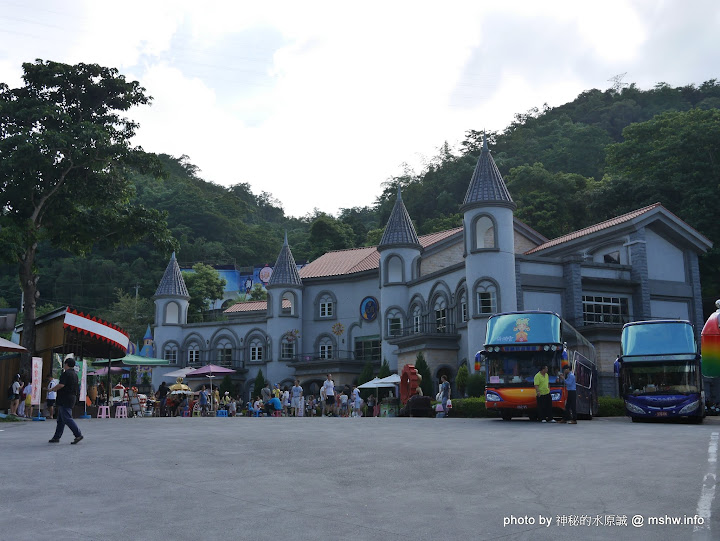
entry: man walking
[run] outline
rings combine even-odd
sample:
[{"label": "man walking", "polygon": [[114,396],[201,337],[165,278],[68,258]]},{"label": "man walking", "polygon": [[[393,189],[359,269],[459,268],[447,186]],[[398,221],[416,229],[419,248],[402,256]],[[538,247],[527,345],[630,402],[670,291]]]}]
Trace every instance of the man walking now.
[{"label": "man walking", "polygon": [[334,388],[334,382],[332,379],[331,374],[328,373],[325,381],[323,385],[323,389],[325,390],[326,402],[327,410],[328,408],[333,416],[337,416],[336,409],[336,402]]},{"label": "man walking", "polygon": [[538,373],[534,376],[534,385],[536,390],[537,404],[537,411],[538,419],[544,423],[549,422],[553,423],[557,422],[552,417],[552,405],[549,387],[548,365],[543,365]]},{"label": "man walking", "polygon": [[570,370],[570,368],[567,364],[564,368],[562,378],[565,382],[567,393],[567,399],[564,417],[560,422],[562,423],[577,424],[576,401],[577,392],[576,391],[576,379],[574,374]]},{"label": "man walking", "polygon": [[55,434],[49,443],[59,443],[66,425],[71,430],[75,437],[71,444],[77,444],[84,438],[72,417],[72,409],[75,404],[79,388],[79,383],[77,375],[74,369],[75,365],[75,358],[66,358],[63,365],[63,371],[58,384],[49,389],[57,393],[56,403],[57,407],[57,422]]}]

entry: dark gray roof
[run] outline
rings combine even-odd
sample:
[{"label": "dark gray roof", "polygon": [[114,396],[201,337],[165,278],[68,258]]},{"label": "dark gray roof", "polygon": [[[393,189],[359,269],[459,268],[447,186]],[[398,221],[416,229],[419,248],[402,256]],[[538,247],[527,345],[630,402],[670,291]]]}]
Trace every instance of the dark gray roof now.
[{"label": "dark gray roof", "polygon": [[295,261],[288,244],[286,232],[283,246],[278,256],[269,281],[268,286],[289,286],[302,287],[302,282]]},{"label": "dark gray roof", "polygon": [[408,246],[421,248],[414,226],[403,202],[400,189],[398,189],[398,196],[384,231],[378,250],[393,246]]},{"label": "dark gray roof", "polygon": [[176,258],[174,251],[171,258],[155,294],[155,296],[172,296],[190,298],[188,291],[178,264]]},{"label": "dark gray roof", "polygon": [[463,204],[460,209],[462,213],[468,209],[489,204],[496,206],[505,206],[514,210],[516,206],[512,199],[503,179],[492,157],[487,145],[487,138],[485,138],[482,149],[470,182]]}]

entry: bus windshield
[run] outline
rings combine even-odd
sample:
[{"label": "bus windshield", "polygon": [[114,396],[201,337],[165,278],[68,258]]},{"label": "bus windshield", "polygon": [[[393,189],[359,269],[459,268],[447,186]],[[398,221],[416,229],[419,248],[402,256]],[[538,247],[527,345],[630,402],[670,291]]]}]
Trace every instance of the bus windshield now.
[{"label": "bus windshield", "polygon": [[549,368],[549,382],[554,383],[557,379],[556,375],[560,369],[559,362],[552,357],[560,357],[548,352],[534,351],[536,352],[507,352],[488,354],[487,359],[487,384],[521,384],[525,386],[533,384],[534,377],[543,365],[547,364]]},{"label": "bus windshield", "polygon": [[623,383],[625,394],[643,395],[650,394],[687,394],[699,392],[698,385],[698,363],[693,361],[686,362],[658,362],[624,363],[624,376]]},{"label": "bus windshield", "polygon": [[652,322],[640,324],[630,324],[625,326],[622,332],[622,340],[623,356],[671,355],[690,354],[695,354],[697,350],[692,326],[687,322],[675,321],[677,322]]}]

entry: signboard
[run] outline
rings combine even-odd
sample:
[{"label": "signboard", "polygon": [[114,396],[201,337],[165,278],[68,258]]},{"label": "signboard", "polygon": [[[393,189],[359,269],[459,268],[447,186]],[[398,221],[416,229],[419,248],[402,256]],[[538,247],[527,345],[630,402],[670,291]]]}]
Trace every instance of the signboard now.
[{"label": "signboard", "polygon": [[42,358],[37,357],[33,357],[31,369],[32,371],[32,383],[31,404],[39,406],[41,401],[42,379],[42,367],[43,363]]}]

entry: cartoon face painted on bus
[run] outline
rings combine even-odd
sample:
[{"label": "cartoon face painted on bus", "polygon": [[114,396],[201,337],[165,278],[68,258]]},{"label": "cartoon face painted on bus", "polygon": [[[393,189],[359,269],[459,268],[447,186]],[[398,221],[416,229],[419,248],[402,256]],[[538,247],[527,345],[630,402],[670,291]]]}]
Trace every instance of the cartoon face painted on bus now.
[{"label": "cartoon face painted on bus", "polygon": [[513,329],[516,333],[515,342],[528,342],[528,332],[530,331],[529,322],[529,318],[520,318],[516,320],[516,325]]}]

